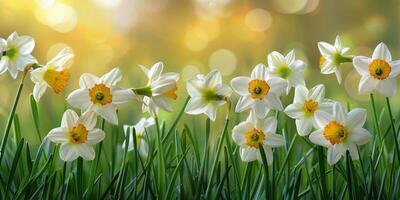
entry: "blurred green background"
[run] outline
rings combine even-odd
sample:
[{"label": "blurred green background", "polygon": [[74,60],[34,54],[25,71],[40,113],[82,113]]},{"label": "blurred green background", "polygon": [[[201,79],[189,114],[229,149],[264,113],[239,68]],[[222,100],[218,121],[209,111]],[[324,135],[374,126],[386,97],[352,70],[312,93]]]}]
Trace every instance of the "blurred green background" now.
[{"label": "blurred green background", "polygon": [[[318,68],[319,58],[317,42],[322,41],[333,43],[336,35],[340,35],[345,46],[351,47],[350,54],[370,56],[376,45],[382,41],[388,45],[394,59],[399,59],[400,41],[400,5],[398,0],[377,1],[373,0],[356,1],[342,0],[257,0],[250,1],[236,0],[74,0],[17,0],[7,1],[1,0],[0,5],[1,20],[0,27],[0,36],[6,38],[15,30],[21,35],[29,35],[35,38],[36,44],[33,54],[41,63],[45,63],[65,47],[71,48],[76,56],[70,64],[73,78],[63,95],[56,95],[49,89],[39,103],[40,110],[42,137],[52,128],[58,126],[66,104],[64,99],[70,92],[78,87],[79,76],[86,71],[100,76],[114,67],[119,65],[124,75],[121,87],[139,87],[146,84],[146,78],[138,66],[142,64],[149,67],[159,61],[165,62],[165,70],[181,73],[178,102],[173,103],[175,110],[179,110],[187,95],[184,81],[199,73],[207,73],[212,69],[218,69],[224,74],[224,80],[227,84],[233,76],[249,75],[253,67],[259,63],[267,64],[267,54],[274,50],[286,53],[294,48],[297,57],[307,62],[309,66],[305,72],[308,87],[321,83],[327,86],[327,97],[344,103],[349,102],[351,106],[361,106],[369,109],[368,96],[358,95],[358,75],[350,64],[344,65],[344,82],[339,86],[334,75],[321,75]],[[39,142],[35,134],[28,96],[34,85],[28,79],[17,111],[22,125],[22,132],[32,145]],[[8,74],[3,74],[0,78],[0,128],[4,127],[19,81],[12,80]],[[120,109],[120,124],[134,124],[142,117],[141,106],[138,102],[131,102]],[[394,111],[397,115],[400,103],[398,94],[392,99]],[[162,113],[164,119],[174,118],[178,111],[172,113]],[[285,106],[291,101],[291,97],[284,97]],[[185,121],[193,121],[199,117],[186,117]],[[219,113],[219,121],[223,120],[223,113]],[[378,96],[378,102],[382,102],[383,98]]]}]

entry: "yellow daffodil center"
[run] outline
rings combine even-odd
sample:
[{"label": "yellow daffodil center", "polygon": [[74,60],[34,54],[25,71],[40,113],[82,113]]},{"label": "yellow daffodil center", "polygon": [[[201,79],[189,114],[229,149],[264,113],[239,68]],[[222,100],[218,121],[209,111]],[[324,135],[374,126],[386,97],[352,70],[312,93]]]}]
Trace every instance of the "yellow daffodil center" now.
[{"label": "yellow daffodil center", "polygon": [[97,104],[106,105],[112,102],[112,97],[110,89],[104,84],[96,84],[90,89],[89,90],[89,95],[92,102],[92,103]]},{"label": "yellow daffodil center", "polygon": [[287,65],[283,65],[279,67],[276,72],[281,78],[286,79],[291,75],[291,70]]},{"label": "yellow daffodil center", "polygon": [[174,88],[172,88],[165,93],[164,94],[165,96],[174,100],[178,99],[177,98],[177,96],[176,92],[178,88],[177,88],[176,84],[172,87]]},{"label": "yellow daffodil center", "polygon": [[348,134],[348,130],[341,124],[336,121],[331,121],[324,127],[323,134],[326,139],[333,145],[342,143],[347,138]]},{"label": "yellow daffodil center", "polygon": [[381,80],[382,80],[386,79],[389,75],[391,71],[391,67],[387,61],[379,59],[374,59],[369,65],[369,69],[370,75],[376,79]]},{"label": "yellow daffodil center", "polygon": [[255,128],[251,130],[250,130],[245,133],[245,136],[246,144],[251,147],[258,148],[259,148],[259,144],[262,144],[265,140],[266,137],[263,131],[259,130]]},{"label": "yellow daffodil center", "polygon": [[87,141],[88,134],[88,130],[86,128],[83,124],[79,124],[72,128],[68,134],[69,141],[74,144],[79,144],[86,143]]},{"label": "yellow daffodil center", "polygon": [[326,60],[324,56],[321,55],[319,61],[319,66],[321,69],[324,64]]},{"label": "yellow daffodil center", "polygon": [[266,81],[264,80],[255,79],[255,80],[250,81],[248,85],[248,90],[251,95],[252,98],[254,99],[258,99],[262,100],[268,93],[270,89],[270,87]]},{"label": "yellow daffodil center", "polygon": [[63,92],[70,78],[70,73],[68,69],[64,69],[61,71],[56,71],[55,69],[51,68],[49,68],[44,74],[43,78],[50,87],[51,85],[51,87],[56,94]]},{"label": "yellow daffodil center", "polygon": [[304,111],[307,116],[313,116],[314,112],[317,110],[319,106],[318,102],[315,101],[311,99],[305,101],[303,107],[304,105]]}]

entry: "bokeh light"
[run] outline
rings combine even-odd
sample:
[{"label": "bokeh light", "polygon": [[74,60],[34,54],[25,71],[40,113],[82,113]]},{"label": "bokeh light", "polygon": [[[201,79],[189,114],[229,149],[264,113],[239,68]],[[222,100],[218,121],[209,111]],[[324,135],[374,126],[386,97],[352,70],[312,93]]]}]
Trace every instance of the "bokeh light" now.
[{"label": "bokeh light", "polygon": [[211,69],[215,69],[220,71],[223,75],[230,75],[235,71],[237,64],[237,59],[234,53],[231,51],[227,49],[219,49],[214,52],[211,55],[209,59],[209,65]]},{"label": "bokeh light", "polygon": [[272,22],[272,18],[270,14],[267,10],[257,8],[250,11],[246,14],[245,21],[246,24],[252,31],[261,32],[266,30],[271,26]]}]

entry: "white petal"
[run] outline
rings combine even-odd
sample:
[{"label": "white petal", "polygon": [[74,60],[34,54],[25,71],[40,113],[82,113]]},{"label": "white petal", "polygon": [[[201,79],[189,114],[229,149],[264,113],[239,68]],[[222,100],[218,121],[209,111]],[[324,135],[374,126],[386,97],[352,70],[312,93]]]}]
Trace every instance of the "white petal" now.
[{"label": "white petal", "polygon": [[60,153],[60,158],[65,161],[72,161],[76,159],[79,155],[76,147],[75,146],[75,145],[69,143],[65,143],[61,145],[60,148],[59,155]]},{"label": "white petal", "polygon": [[112,103],[116,105],[122,104],[128,102],[133,99],[134,95],[132,89],[114,89],[112,92]]},{"label": "white petal", "polygon": [[266,101],[256,100],[253,106],[253,110],[258,118],[265,118],[265,117],[267,114],[269,110],[266,105],[265,102]]},{"label": "white petal", "polygon": [[266,103],[268,107],[276,110],[281,111],[283,110],[283,106],[278,96],[275,95],[271,93],[269,94],[268,94],[265,100]]},{"label": "white petal", "polygon": [[248,109],[252,107],[253,106],[255,102],[250,96],[251,95],[246,95],[248,96],[241,96],[238,101],[235,108],[235,112],[243,112],[243,111]]},{"label": "white petal", "polygon": [[7,70],[8,61],[8,57],[4,56],[0,58],[1,59],[0,62],[0,75],[6,72]]},{"label": "white petal", "polygon": [[285,62],[288,64],[290,64],[294,62],[295,60],[295,54],[294,50],[291,50],[285,57]]},{"label": "white petal", "polygon": [[337,35],[335,40],[335,44],[334,45],[336,49],[341,49],[342,48],[341,44],[341,40],[339,36]]},{"label": "white petal", "polygon": [[8,65],[8,70],[12,78],[15,79],[17,78],[18,72],[17,66],[15,66],[15,64],[11,62],[9,62]]},{"label": "white petal", "polygon": [[378,44],[373,53],[372,58],[373,59],[380,59],[384,60],[388,62],[392,61],[391,53],[390,52],[388,48],[384,43],[379,43],[381,44]]},{"label": "white petal", "polygon": [[321,84],[317,85],[311,89],[308,95],[308,99],[312,99],[318,102],[320,102],[324,99],[325,95],[325,86]]},{"label": "white petal", "polygon": [[17,48],[19,49],[19,53],[23,55],[30,54],[32,52],[35,45],[35,42],[33,38],[29,36],[20,36],[17,41]]},{"label": "white petal", "polygon": [[76,124],[79,118],[76,112],[70,109],[69,109],[65,111],[62,118],[61,127],[66,128],[69,130],[73,128]]},{"label": "white petal", "polygon": [[331,74],[336,72],[337,71],[337,67],[334,63],[333,65],[333,61],[329,60],[325,61],[325,62],[321,68],[321,70],[320,70],[322,74]]},{"label": "white petal", "polygon": [[347,119],[347,112],[343,106],[339,103],[334,103],[333,110],[333,115],[334,117],[339,123],[344,124],[346,123]]},{"label": "white petal", "polygon": [[96,125],[97,120],[97,116],[95,112],[86,112],[82,114],[80,118],[79,118],[77,123],[81,123],[85,126],[87,130],[92,130]]},{"label": "white petal", "polygon": [[336,54],[336,48],[332,45],[328,43],[324,42],[318,42],[318,48],[322,56],[323,55],[325,57],[331,57],[335,52]]},{"label": "white petal", "polygon": [[348,113],[346,125],[346,127],[350,129],[357,128],[362,128],[366,120],[367,116],[367,114],[366,109],[356,108],[352,110]]},{"label": "white petal", "polygon": [[198,79],[194,79],[187,81],[186,87],[188,94],[192,97],[197,97],[202,96],[202,88],[204,88],[205,87],[204,82]]},{"label": "white petal", "polygon": [[311,131],[313,126],[313,118],[309,118],[307,119],[300,119],[296,120],[296,126],[298,133],[300,136],[304,136],[308,135]]},{"label": "white petal", "polygon": [[88,89],[82,88],[84,89],[78,89],[69,94],[69,95],[66,100],[70,105],[76,108],[82,109],[84,110],[88,108],[92,103],[90,100],[89,93]]},{"label": "white petal", "polygon": [[47,88],[47,84],[45,83],[36,83],[33,89],[33,96],[36,102],[39,102],[41,98],[45,92]]},{"label": "white petal", "polygon": [[231,80],[231,85],[234,91],[238,94],[242,96],[248,95],[249,94],[248,89],[248,85],[250,81],[250,79],[249,77],[245,77],[241,76],[242,77],[237,77]]},{"label": "white petal", "polygon": [[80,88],[92,88],[97,82],[98,84],[99,79],[98,77],[88,73],[83,73],[85,74],[82,74],[80,78],[79,83]]},{"label": "white petal", "polygon": [[337,144],[330,148],[328,148],[327,157],[328,164],[332,165],[336,164],[345,153],[346,151],[346,149],[342,147],[342,144]]},{"label": "white petal", "polygon": [[395,60],[397,61],[393,61],[389,63],[391,67],[391,71],[389,77],[389,78],[393,78],[399,75],[400,73],[400,60]]},{"label": "white petal", "polygon": [[377,85],[376,91],[386,97],[391,97],[395,95],[396,94],[397,86],[397,80],[395,79],[384,79],[386,80],[379,81]]},{"label": "white petal", "polygon": [[214,70],[210,72],[210,73],[206,75],[205,79],[205,83],[206,87],[211,88],[215,88],[217,85],[222,83],[222,77],[221,72],[218,71],[218,70]]},{"label": "white petal", "polygon": [[254,128],[252,123],[247,121],[244,121],[234,127],[232,131],[232,138],[235,143],[240,146],[242,146],[246,145],[246,141],[245,136],[246,132],[253,129]]},{"label": "white petal", "polygon": [[38,68],[31,71],[30,73],[31,77],[30,75],[31,80],[35,83],[39,83],[43,81],[43,78],[45,71],[46,73],[47,67],[42,67],[44,68]]},{"label": "white petal", "polygon": [[161,74],[163,70],[164,66],[162,62],[159,62],[155,64],[150,68],[152,69],[148,70],[148,76],[149,80],[153,81],[157,79]]},{"label": "white petal", "polygon": [[221,95],[225,97],[230,97],[230,96],[232,92],[232,90],[228,85],[222,84],[218,85],[217,86],[215,89],[216,94]]},{"label": "white petal", "polygon": [[138,146],[139,150],[140,157],[141,156],[145,158],[147,158],[148,157],[149,147],[147,143],[142,139],[141,139]]},{"label": "white petal", "polygon": [[295,60],[294,62],[289,65],[289,66],[293,71],[297,72],[301,72],[307,67],[306,63],[300,60]]},{"label": "white petal", "polygon": [[[267,163],[270,167],[273,163],[273,152],[271,148],[272,147],[270,147],[267,145],[263,145],[263,148],[266,156],[267,162]],[[257,148],[258,153],[255,155],[257,155],[257,159],[261,162],[262,162],[261,154]]]},{"label": "white petal", "polygon": [[320,129],[318,130],[317,130],[311,133],[309,136],[310,141],[315,144],[326,147],[330,147],[331,145],[329,141],[323,136],[323,131],[324,130]]},{"label": "white petal", "polygon": [[283,93],[286,89],[288,85],[287,81],[281,78],[277,77],[272,77],[268,79],[267,82],[270,87],[269,93],[276,93],[274,94],[279,95]]},{"label": "white petal", "polygon": [[85,160],[93,160],[95,157],[95,153],[94,149],[91,145],[85,144],[78,144],[80,145],[76,145],[77,150],[79,155]]},{"label": "white petal", "polygon": [[37,61],[33,56],[29,55],[20,55],[16,61],[16,65],[18,70],[23,71],[27,66],[28,65],[33,63],[37,63]]},{"label": "white petal", "polygon": [[333,120],[333,116],[328,113],[327,112],[318,110],[314,114],[314,118],[318,127],[315,128],[321,128],[325,127],[326,124]]},{"label": "white petal", "polygon": [[192,99],[191,97],[185,109],[185,111],[186,113],[194,115],[204,113],[207,109],[207,104],[203,99],[202,97],[193,97]]},{"label": "white petal", "polygon": [[103,140],[105,138],[105,134],[103,130],[99,129],[95,129],[91,131],[88,134],[88,144],[92,144],[90,145],[96,144]]},{"label": "white petal", "polygon": [[304,116],[304,109],[302,105],[298,103],[294,104],[291,104],[286,107],[284,111],[288,116],[294,119],[299,119],[299,118]]},{"label": "white petal", "polygon": [[50,65],[58,66],[62,66],[66,63],[72,58],[74,57],[74,55],[69,48],[65,48],[61,51],[53,58],[47,63],[47,66],[52,66]]},{"label": "white petal", "polygon": [[360,93],[365,94],[372,93],[377,86],[379,81],[368,75],[366,75],[361,77],[358,89]]},{"label": "white petal", "polygon": [[[264,131],[265,132],[275,133],[277,128],[278,121],[277,120],[275,117],[268,117],[267,119],[263,120],[261,120],[263,122],[263,126],[262,128]],[[261,119],[257,119],[259,120]]]},{"label": "white petal", "polygon": [[167,111],[170,112],[172,111],[172,108],[168,102],[168,101],[165,97],[161,96],[157,96],[159,97],[153,97],[153,101],[156,105],[162,109]]},{"label": "white petal", "polygon": [[257,160],[258,158],[257,154],[259,154],[259,150],[255,148],[242,148],[241,146],[240,151],[240,156],[242,160],[242,161],[247,162],[249,162]]},{"label": "white petal", "polygon": [[108,122],[109,122],[115,125],[118,125],[118,119],[115,107],[112,104],[108,104],[104,106],[100,106],[98,110],[96,111],[97,113],[98,114]]},{"label": "white petal", "polygon": [[367,143],[372,139],[372,135],[369,132],[369,131],[363,128],[355,128],[357,129],[353,129],[350,136],[350,141],[358,145],[363,145]]},{"label": "white petal", "polygon": [[295,87],[295,90],[294,101],[292,102],[297,103],[303,103],[306,99],[307,101],[309,91],[308,90],[305,86],[301,85],[299,85]]},{"label": "white petal", "polygon": [[265,143],[263,143],[269,146],[275,148],[273,147],[278,147],[285,146],[286,142],[284,137],[281,135],[276,134],[272,133],[267,133]]},{"label": "white petal", "polygon": [[342,80],[341,69],[339,68],[338,67],[335,71],[335,73],[338,83],[341,84]]},{"label": "white petal", "polygon": [[347,144],[347,148],[349,152],[352,159],[353,160],[359,160],[359,156],[357,148],[357,146],[353,144],[349,144],[348,146]]},{"label": "white petal", "polygon": [[372,61],[372,59],[364,56],[355,56],[353,59],[353,64],[355,68],[360,75],[369,74],[369,65]]},{"label": "white petal", "polygon": [[211,121],[215,121],[216,119],[217,109],[216,105],[215,105],[211,103],[209,103],[207,107],[207,109],[204,114],[205,114],[209,117]]},{"label": "white petal", "polygon": [[252,71],[251,75],[251,79],[252,79],[255,80],[253,79],[265,80],[267,76],[267,70],[266,66],[262,64],[257,64],[259,65],[256,65],[254,69]]},{"label": "white petal", "polygon": [[111,71],[104,75],[100,78],[100,81],[109,87],[116,85],[122,78],[121,72],[119,68],[117,67],[118,68],[113,68]]},{"label": "white petal", "polygon": [[69,141],[68,137],[67,136],[68,129],[62,127],[58,127],[51,130],[46,137],[51,141],[54,143],[65,143]]},{"label": "white petal", "polygon": [[278,67],[279,65],[286,64],[286,62],[285,58],[281,53],[275,51],[271,52],[268,56],[268,66],[271,67]]},{"label": "white petal", "polygon": [[322,102],[322,103],[319,104],[319,110],[324,111],[328,113],[333,113],[333,107],[334,101],[328,99],[324,99]]}]

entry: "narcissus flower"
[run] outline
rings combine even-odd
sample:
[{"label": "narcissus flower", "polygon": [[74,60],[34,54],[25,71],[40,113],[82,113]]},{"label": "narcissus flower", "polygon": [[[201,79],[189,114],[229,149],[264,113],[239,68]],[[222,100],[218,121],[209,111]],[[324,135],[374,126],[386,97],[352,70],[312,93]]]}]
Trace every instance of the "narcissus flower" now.
[{"label": "narcissus flower", "polygon": [[122,78],[119,68],[114,68],[109,72],[101,77],[98,77],[88,73],[81,75],[79,83],[80,88],[72,92],[67,98],[67,102],[72,106],[80,109],[84,112],[88,112],[92,111],[96,113],[109,122],[116,125],[118,124],[118,120],[116,110],[117,106],[121,104],[125,103],[133,99],[134,95],[132,89],[122,89],[117,86],[117,84]]},{"label": "narcissus flower", "polygon": [[337,163],[343,155],[344,156],[348,150],[353,160],[358,160],[359,156],[357,148],[357,145],[363,145],[370,141],[371,135],[368,130],[364,129],[363,126],[366,120],[366,110],[358,108],[354,109],[349,112],[346,111],[341,104],[335,103],[333,107],[333,115],[330,114],[324,111],[317,111],[315,114],[315,118],[318,130],[311,133],[309,137],[310,141],[314,143],[328,148],[327,156],[327,160],[330,165]]},{"label": "narcissus flower", "polygon": [[277,126],[277,121],[275,117],[271,117],[264,119],[260,119],[255,116],[254,112],[250,112],[249,116],[246,121],[242,122],[233,128],[232,137],[236,144],[240,145],[240,155],[242,160],[246,162],[257,160],[261,161],[261,156],[259,148],[261,144],[262,145],[266,155],[268,165],[271,165],[273,162],[273,153],[272,148],[284,146],[286,142],[283,136],[275,133]]},{"label": "narcissus flower", "polygon": [[320,61],[321,74],[330,74],[335,73],[337,80],[339,84],[342,82],[341,69],[338,67],[343,63],[352,61],[351,57],[344,55],[349,51],[349,47],[342,47],[341,40],[339,36],[336,36],[335,44],[333,45],[330,44],[326,42],[318,42],[318,47],[321,54]]},{"label": "narcissus flower", "polygon": [[286,80],[288,84],[287,83],[286,93],[288,94],[290,91],[291,87],[294,87],[298,85],[304,85],[305,83],[304,79],[303,72],[306,67],[306,65],[303,61],[295,59],[295,55],[294,50],[292,50],[285,56],[284,56],[280,53],[275,51],[273,52],[268,55],[268,70],[270,71],[270,75],[273,76],[279,77]]},{"label": "narcissus flower", "polygon": [[35,45],[34,39],[29,36],[19,36],[15,31],[5,40],[0,37],[0,51],[1,55],[0,66],[0,74],[3,74],[7,69],[14,80],[18,76],[18,71],[23,71],[27,65],[37,63],[36,59],[31,55]]},{"label": "narcissus flower", "polygon": [[62,118],[61,126],[57,128],[52,129],[46,137],[51,141],[55,143],[61,144],[60,151],[59,153],[62,160],[67,161],[72,161],[79,157],[79,156],[86,160],[93,160],[95,157],[95,152],[93,146],[97,143],[101,141],[105,138],[105,133],[100,129],[95,128],[96,122],[97,117],[95,113],[91,112],[86,112],[80,117],[72,110],[66,110]]},{"label": "narcissus flower", "polygon": [[[138,150],[138,151],[141,156],[146,158],[148,155],[149,147],[147,143],[144,138],[146,133],[146,128],[147,128],[154,125],[155,123],[154,119],[152,118],[142,118],[137,124],[133,126],[129,125],[124,125],[124,131],[125,135],[129,135],[129,138],[128,151],[130,151],[134,150],[134,144],[133,137],[134,137],[133,133],[133,129],[135,129],[136,134],[135,135],[136,139],[136,143]],[[126,148],[126,140],[122,145],[123,148]]]},{"label": "narcissus flower", "polygon": [[214,122],[216,118],[216,111],[217,107],[222,105],[226,103],[230,96],[232,92],[231,88],[229,86],[222,83],[222,76],[220,72],[216,70],[212,70],[209,74],[205,75],[198,75],[197,78],[189,80],[187,83],[187,91],[191,98],[190,99],[184,111],[189,114],[195,115],[203,113],[207,115]]},{"label": "narcissus flower", "polygon": [[400,60],[392,61],[391,53],[387,47],[384,43],[380,43],[375,49],[371,58],[363,56],[356,56],[353,60],[353,64],[358,73],[361,75],[361,78],[358,89],[360,93],[368,93],[377,92],[387,97],[394,96],[396,92],[397,86],[397,81],[395,77],[400,73]]},{"label": "narcissus flower", "polygon": [[262,64],[258,64],[253,70],[250,77],[246,77],[242,76],[232,79],[231,84],[233,90],[241,96],[236,106],[235,111],[240,112],[251,108],[254,112],[259,118],[265,118],[270,109],[283,110],[283,106],[279,97],[287,88],[287,81],[281,78],[277,77],[270,77],[266,67]]},{"label": "narcissus flower", "polygon": [[316,86],[309,90],[304,86],[300,85],[295,88],[295,93],[294,97],[293,104],[288,105],[284,111],[288,116],[296,120],[296,127],[299,135],[302,136],[308,135],[311,131],[314,124],[316,124],[315,119],[315,112],[320,110],[325,111],[332,114],[333,101],[324,98],[325,96],[325,86],[321,84]]},{"label": "narcissus flower", "polygon": [[172,109],[169,103],[169,100],[177,100],[177,93],[176,95],[177,88],[177,82],[179,78],[179,73],[168,73],[162,74],[164,66],[162,62],[158,62],[149,69],[143,66],[140,66],[148,78],[149,80],[146,87],[137,89],[133,89],[136,94],[144,96],[143,99],[144,102],[143,107],[143,111],[145,112],[147,111],[154,117],[153,115],[158,112],[158,108],[160,108],[170,112]]},{"label": "narcissus flower", "polygon": [[45,65],[42,67],[37,68],[31,71],[31,79],[35,84],[33,92],[34,99],[38,102],[48,87],[53,89],[56,94],[63,92],[70,78],[70,74],[69,69],[64,67],[65,63],[67,63],[74,55],[68,49],[64,49]]}]

